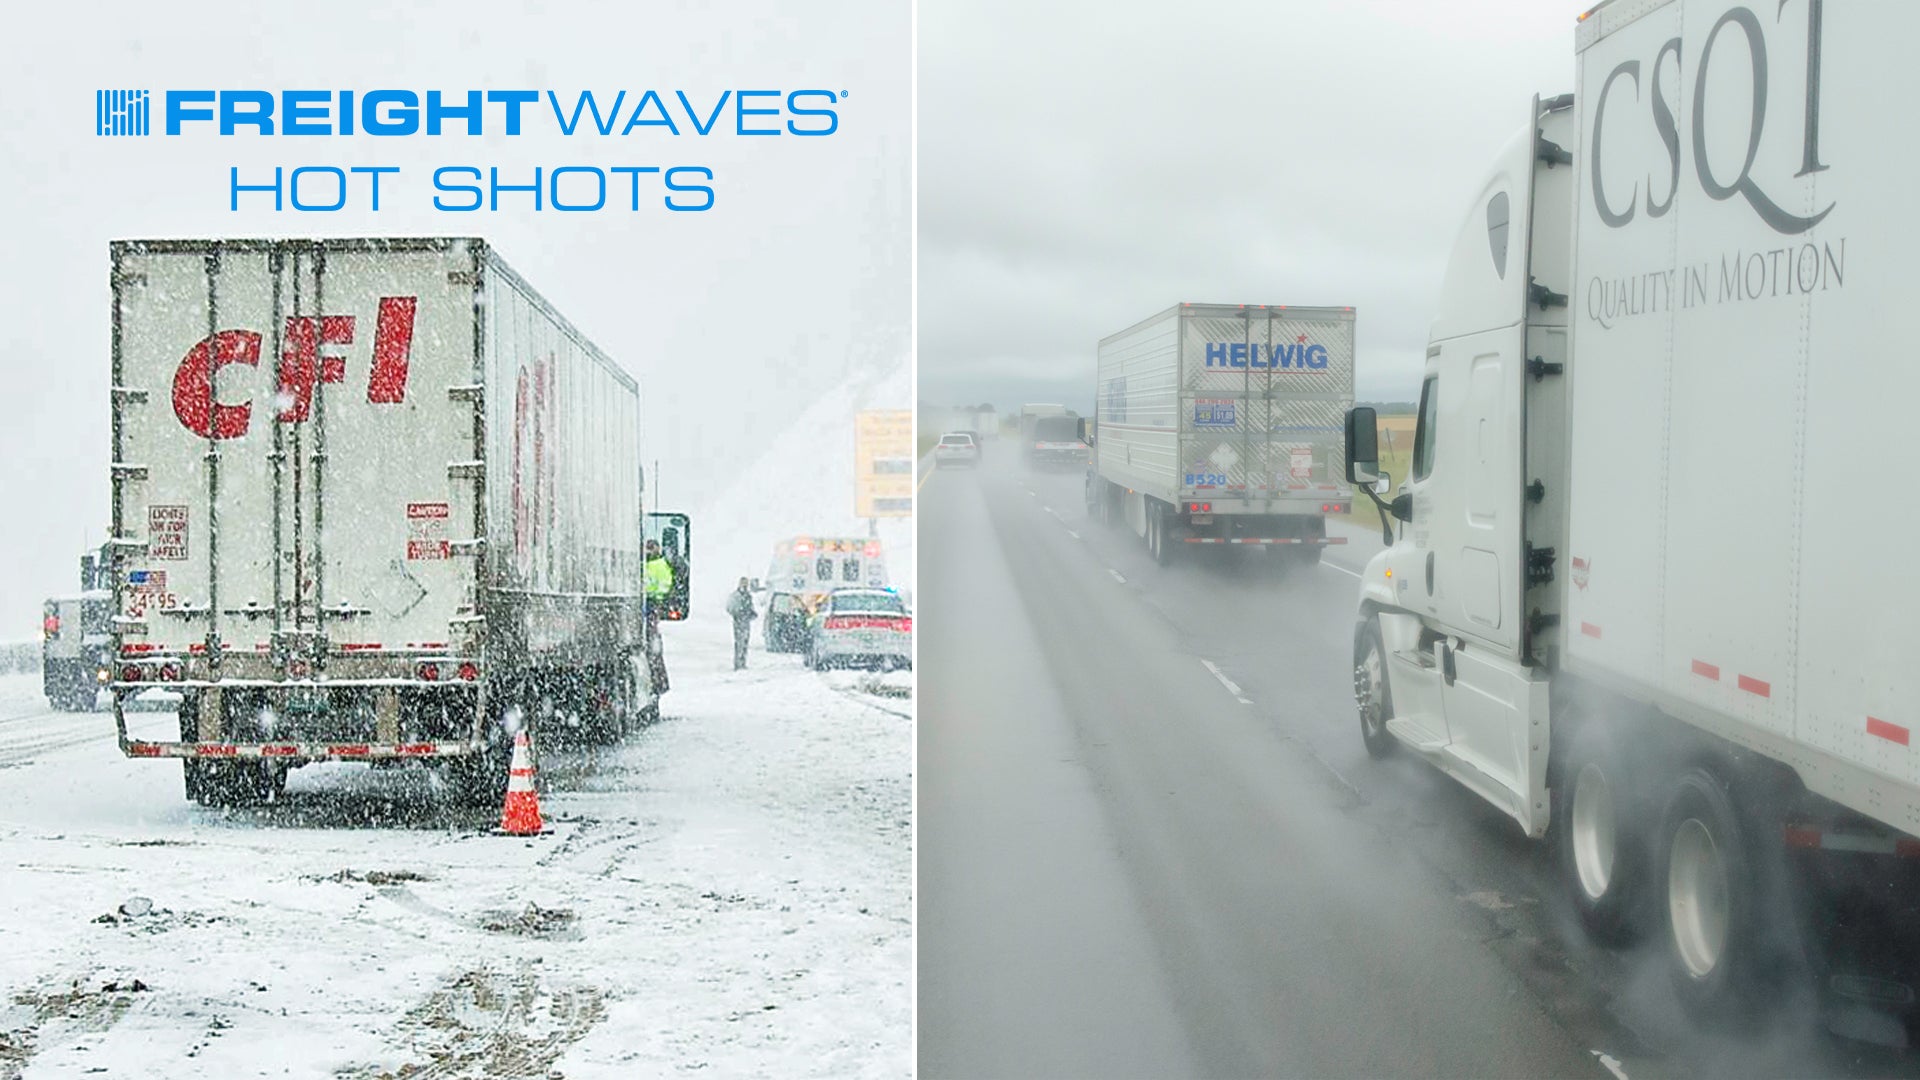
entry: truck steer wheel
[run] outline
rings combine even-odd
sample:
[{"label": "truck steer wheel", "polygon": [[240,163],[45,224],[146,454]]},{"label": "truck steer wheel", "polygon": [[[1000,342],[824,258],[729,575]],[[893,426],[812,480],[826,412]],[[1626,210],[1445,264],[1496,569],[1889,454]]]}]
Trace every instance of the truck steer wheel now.
[{"label": "truck steer wheel", "polygon": [[1370,756],[1377,759],[1392,753],[1398,742],[1387,728],[1387,721],[1392,716],[1390,691],[1381,631],[1377,616],[1368,619],[1355,634],[1354,690],[1363,741]]}]

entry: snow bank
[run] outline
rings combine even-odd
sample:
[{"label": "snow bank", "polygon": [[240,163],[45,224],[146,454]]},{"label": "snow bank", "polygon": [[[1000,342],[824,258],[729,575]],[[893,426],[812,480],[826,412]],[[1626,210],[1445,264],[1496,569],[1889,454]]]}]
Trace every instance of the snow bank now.
[{"label": "snow bank", "polygon": [[[869,409],[909,409],[911,405],[911,364],[903,361],[883,374],[854,380],[825,395],[800,411],[767,451],[733,483],[706,485],[724,493],[697,508],[693,527],[698,565],[696,605],[716,604],[741,576],[765,577],[775,542],[796,535],[867,535],[867,522],[854,516],[854,426],[856,413]],[[911,591],[915,576],[912,518],[884,519],[879,528],[894,586]],[[673,504],[673,482],[669,477],[662,506]]]}]

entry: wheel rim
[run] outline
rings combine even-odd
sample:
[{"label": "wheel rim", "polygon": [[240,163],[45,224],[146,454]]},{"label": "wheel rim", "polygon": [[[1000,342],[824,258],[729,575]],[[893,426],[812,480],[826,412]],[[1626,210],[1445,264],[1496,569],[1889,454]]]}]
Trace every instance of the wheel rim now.
[{"label": "wheel rim", "polygon": [[1571,834],[1576,874],[1582,889],[1589,899],[1596,901],[1604,897],[1609,887],[1616,849],[1614,808],[1610,785],[1605,773],[1598,764],[1589,762],[1579,772],[1574,787],[1571,820]]},{"label": "wheel rim", "polygon": [[1363,658],[1356,671],[1356,689],[1359,708],[1363,724],[1369,734],[1378,735],[1385,731],[1384,706],[1384,667],[1378,646],[1370,640],[1367,645]]},{"label": "wheel rim", "polygon": [[1699,819],[1688,818],[1675,832],[1669,866],[1669,907],[1674,944],[1685,967],[1693,978],[1704,978],[1716,968],[1725,946],[1729,919],[1726,868],[1710,831]]}]

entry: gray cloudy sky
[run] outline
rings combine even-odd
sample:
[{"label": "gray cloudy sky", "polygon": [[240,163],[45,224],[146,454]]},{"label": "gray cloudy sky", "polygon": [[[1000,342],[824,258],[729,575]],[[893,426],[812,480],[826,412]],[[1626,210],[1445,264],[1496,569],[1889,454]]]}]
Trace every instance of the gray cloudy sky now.
[{"label": "gray cloudy sky", "polygon": [[1529,97],[1572,90],[1574,22],[1592,0],[1256,0],[1186,4],[1038,4],[1025,0],[922,0],[919,9],[919,397],[930,404],[1058,402],[1091,409],[1094,347],[1100,338],[1180,301],[1352,305],[1358,310],[1358,393],[1367,400],[1412,397],[1446,254],[1471,196],[1499,148],[1525,122]]},{"label": "gray cloudy sky", "polygon": [[[854,0],[803,7],[774,0],[713,4],[470,0],[393,4],[346,0],[315,4],[112,2],[14,5],[0,49],[0,253],[0,372],[8,392],[0,402],[0,486],[13,523],[0,547],[0,642],[34,635],[43,596],[73,590],[82,542],[100,542],[108,522],[109,239],[174,236],[480,235],[588,335],[643,382],[646,456],[661,459],[663,502],[696,506],[728,486],[812,399],[848,380],[896,367],[910,347],[910,7],[901,0]],[[459,134],[435,137],[97,138],[93,133],[96,88],[183,88],[527,90],[638,96],[649,88],[711,101],[724,89],[845,90],[840,133],[828,138],[493,136]],[[534,213],[522,195],[499,213],[448,214],[431,210],[430,173],[439,165],[497,166],[529,177],[534,166],[706,165],[716,170],[717,208],[708,214],[668,213],[650,194],[641,212]],[[270,177],[274,165],[401,165],[404,174],[384,182],[381,212],[275,213],[261,196],[228,211],[227,168]]]}]

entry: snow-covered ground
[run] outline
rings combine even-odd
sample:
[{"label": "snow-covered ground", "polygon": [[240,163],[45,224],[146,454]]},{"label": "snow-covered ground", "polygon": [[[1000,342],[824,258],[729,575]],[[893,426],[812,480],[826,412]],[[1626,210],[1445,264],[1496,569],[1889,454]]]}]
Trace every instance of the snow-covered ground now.
[{"label": "snow-covered ground", "polygon": [[[667,630],[674,684],[659,723],[612,748],[542,755],[543,806],[551,832],[528,840],[488,835],[493,816],[456,809],[428,773],[325,765],[296,771],[284,802],[252,810],[206,810],[184,802],[178,764],[123,759],[112,742],[110,716],[48,713],[35,676],[0,676],[0,1079],[81,1075],[395,1077],[903,1076],[911,1074],[911,677],[818,676],[754,646],[748,672],[732,672],[728,626],[711,602],[693,621]],[[161,711],[135,717],[136,730],[166,731],[175,718]]]}]

